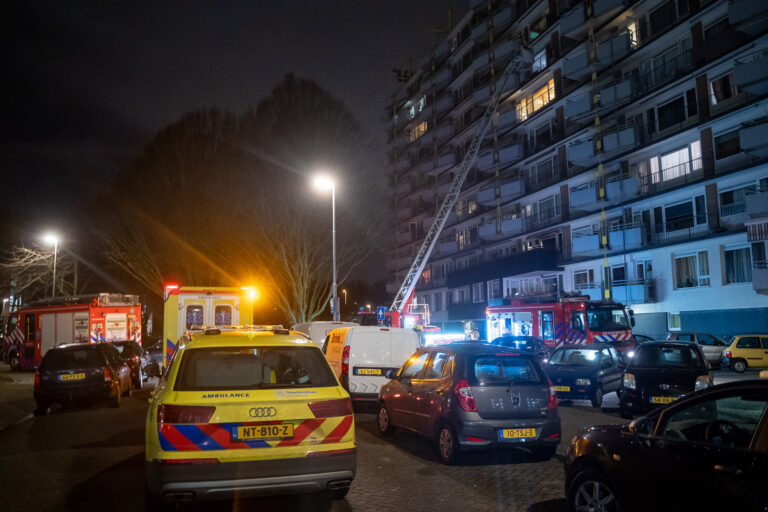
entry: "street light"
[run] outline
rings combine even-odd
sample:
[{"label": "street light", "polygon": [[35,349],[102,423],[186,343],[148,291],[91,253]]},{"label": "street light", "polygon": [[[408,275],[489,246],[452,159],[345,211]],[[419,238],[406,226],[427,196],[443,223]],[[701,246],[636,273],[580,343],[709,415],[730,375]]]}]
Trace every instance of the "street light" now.
[{"label": "street light", "polygon": [[52,297],[53,299],[55,296],[55,285],[56,271],[57,251],[59,239],[58,236],[52,233],[49,233],[43,236],[43,241],[48,244],[53,244],[54,246],[53,268]]},{"label": "street light", "polygon": [[347,302],[347,291],[346,289],[342,289],[342,293],[344,294],[344,303],[346,306]]},{"label": "street light", "polygon": [[338,300],[337,295],[337,279],[336,256],[336,234],[335,211],[335,183],[333,179],[326,175],[317,175],[314,179],[314,186],[319,190],[326,190],[330,189],[332,194],[332,244],[333,276],[332,288],[333,320],[338,322],[340,317]]},{"label": "street light", "polygon": [[371,310],[371,304],[366,304],[367,311],[370,312]]}]

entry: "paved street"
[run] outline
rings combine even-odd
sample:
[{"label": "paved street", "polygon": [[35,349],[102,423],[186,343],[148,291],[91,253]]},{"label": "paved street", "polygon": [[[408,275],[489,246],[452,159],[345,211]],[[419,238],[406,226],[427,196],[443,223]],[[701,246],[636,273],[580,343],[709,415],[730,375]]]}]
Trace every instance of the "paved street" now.
[{"label": "paved street", "polygon": [[[6,492],[0,493],[0,511],[29,510],[101,510],[132,511],[143,510],[143,474],[144,418],[149,391],[136,392],[117,410],[101,404],[56,409],[46,417],[30,417],[32,374],[9,374],[6,366],[0,373],[0,407],[5,427],[0,433],[0,479]],[[532,462],[524,451],[468,455],[460,467],[445,467],[437,461],[433,445],[421,437],[400,431],[388,440],[377,434],[373,410],[356,412],[357,438],[359,445],[358,474],[346,500],[332,503],[310,496],[265,499],[223,504],[205,510],[327,510],[341,511],[400,510],[404,507],[427,511],[473,510],[542,511],[564,511],[562,461],[558,457],[546,462]],[[563,423],[563,442],[558,450],[562,454],[568,441],[583,426],[608,422],[620,422],[616,410],[609,408],[616,395],[608,395],[603,412],[592,408],[585,401],[559,407]]]}]

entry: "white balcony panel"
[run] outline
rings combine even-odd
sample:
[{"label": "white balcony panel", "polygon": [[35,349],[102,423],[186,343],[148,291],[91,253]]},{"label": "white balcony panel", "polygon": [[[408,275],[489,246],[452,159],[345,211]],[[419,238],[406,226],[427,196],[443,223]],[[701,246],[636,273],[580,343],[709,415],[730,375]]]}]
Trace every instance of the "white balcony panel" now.
[{"label": "white balcony panel", "polygon": [[768,93],[768,52],[764,52],[737,60],[735,64],[733,73],[736,84],[743,90],[749,93],[757,95]]},{"label": "white balcony panel", "polygon": [[762,266],[763,267],[752,268],[752,281],[754,290],[758,293],[764,294],[768,294],[768,267]]},{"label": "white balcony panel", "polygon": [[456,241],[451,241],[449,242],[442,242],[439,246],[439,252],[441,256],[450,255],[458,252],[458,246]]},{"label": "white balcony panel", "polygon": [[436,106],[438,112],[443,112],[449,109],[453,106],[453,98],[449,95],[445,95],[438,100]]},{"label": "white balcony panel", "polygon": [[625,304],[638,304],[648,302],[645,284],[639,283],[637,284],[614,285],[612,288],[612,299],[617,302]]},{"label": "white balcony panel", "polygon": [[511,22],[513,18],[512,13],[512,7],[507,7],[493,17],[493,23],[495,28],[501,27]]},{"label": "white balcony panel", "polygon": [[563,59],[562,72],[564,76],[572,80],[581,81],[590,75],[591,71],[589,65],[587,52],[575,53],[577,54],[570,55]]},{"label": "white balcony panel", "polygon": [[624,129],[607,133],[603,137],[603,146],[605,151],[608,152],[619,150],[628,149],[634,147],[636,143],[634,127],[629,127]]},{"label": "white balcony panel", "polygon": [[478,193],[478,202],[481,204],[486,205],[495,203],[496,198],[495,187],[491,186],[480,190]]},{"label": "white balcony panel", "polygon": [[502,220],[501,225],[501,230],[503,234],[514,234],[522,232],[525,230],[525,219],[521,217],[516,218],[511,218]]},{"label": "white balcony panel", "polygon": [[595,205],[597,199],[596,190],[596,183],[591,183],[584,186],[572,188],[570,192],[570,205],[573,207],[581,207],[591,205]]},{"label": "white balcony panel", "polygon": [[437,135],[439,142],[449,138],[453,137],[454,133],[453,125],[449,124],[446,124],[438,128]]},{"label": "white balcony panel", "polygon": [[606,184],[606,195],[608,199],[612,201],[631,198],[638,195],[640,187],[640,183],[638,177],[631,177],[626,179],[610,181]]},{"label": "white balcony panel", "polygon": [[495,48],[494,51],[495,58],[498,59],[504,58],[516,49],[517,45],[515,41],[507,41],[502,43]]},{"label": "white balcony panel", "polygon": [[611,249],[616,250],[633,249],[641,247],[642,243],[642,228],[639,226],[633,226],[625,229],[621,229],[609,232],[608,242]]},{"label": "white balcony panel", "polygon": [[500,128],[509,126],[516,123],[517,120],[516,115],[516,109],[512,109],[505,112],[499,113],[496,122],[496,126]]},{"label": "white balcony panel", "polygon": [[739,133],[740,147],[742,151],[749,152],[762,155],[768,152],[768,144],[765,143],[768,139],[768,122],[754,126],[743,128]]},{"label": "white balcony panel", "polygon": [[592,102],[592,95],[588,93],[577,97],[573,99],[568,99],[565,104],[564,111],[566,118],[572,118],[577,117],[591,110]]},{"label": "white balcony panel", "polygon": [[501,200],[503,201],[522,195],[524,191],[524,183],[522,179],[515,179],[508,181],[501,184],[500,187]]},{"label": "white balcony panel", "polygon": [[440,155],[437,160],[437,166],[440,167],[447,166],[455,164],[455,154],[451,153],[445,153],[447,154]]},{"label": "white balcony panel", "polygon": [[472,29],[471,36],[474,39],[478,38],[487,32],[487,25],[485,21],[482,22]]},{"label": "white balcony panel", "polygon": [[487,102],[490,98],[490,88],[486,85],[479,89],[474,92],[474,99],[475,103],[482,103]]},{"label": "white balcony panel", "polygon": [[632,83],[630,79],[626,79],[616,84],[600,89],[600,102],[602,106],[610,106],[621,102],[630,98],[632,94]]},{"label": "white balcony panel", "polygon": [[749,217],[754,218],[759,218],[768,217],[768,191],[764,191],[753,194],[746,195],[746,211]]},{"label": "white balcony panel", "polygon": [[583,2],[581,2],[563,16],[560,21],[559,28],[561,34],[572,39],[579,39],[579,36],[586,34],[587,27],[586,22],[585,7]]},{"label": "white balcony panel", "polygon": [[522,143],[517,143],[502,149],[499,152],[499,162],[503,164],[512,163],[520,160],[523,156]]},{"label": "white balcony panel", "polygon": [[628,54],[630,50],[630,34],[626,32],[598,44],[597,67],[601,69],[613,64]]},{"label": "white balcony panel", "polygon": [[485,169],[489,168],[493,165],[494,161],[494,154],[492,150],[489,152],[484,154],[478,155],[477,160],[477,167],[480,169]]},{"label": "white balcony panel", "polygon": [[754,35],[765,29],[764,25],[759,22],[768,16],[768,4],[763,0],[731,0],[728,4],[728,13],[729,23],[734,26],[738,26],[739,30],[749,34]]},{"label": "white balcony panel", "polygon": [[567,149],[567,153],[568,161],[575,163],[582,162],[591,158],[594,156],[594,144],[591,138],[587,140],[570,145]]},{"label": "white balcony panel", "polygon": [[478,228],[478,236],[483,239],[488,239],[495,238],[497,233],[496,232],[496,224],[494,220],[493,222],[483,225]]},{"label": "white balcony panel", "polygon": [[572,240],[572,255],[587,255],[599,252],[600,251],[599,240],[599,235],[595,234],[594,235],[578,236],[574,236]]},{"label": "white balcony panel", "polygon": [[576,289],[580,294],[587,296],[591,300],[601,300],[602,296],[602,291],[600,287],[595,285],[589,286],[581,285],[583,286],[577,286]]}]

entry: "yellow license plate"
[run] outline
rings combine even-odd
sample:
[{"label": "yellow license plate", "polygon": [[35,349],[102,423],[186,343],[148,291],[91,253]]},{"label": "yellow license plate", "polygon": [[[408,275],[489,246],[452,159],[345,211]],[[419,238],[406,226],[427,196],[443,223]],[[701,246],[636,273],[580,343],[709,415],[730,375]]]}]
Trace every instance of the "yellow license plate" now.
[{"label": "yellow license plate", "polygon": [[273,424],[271,425],[239,426],[233,433],[233,438],[237,440],[275,439],[293,438],[294,434],[294,424]]},{"label": "yellow license plate", "polygon": [[558,392],[570,392],[570,386],[555,386],[555,391]]},{"label": "yellow license plate", "polygon": [[651,397],[651,403],[658,404],[667,404],[672,402],[676,400],[678,398],[676,397],[662,397],[655,396]]},{"label": "yellow license plate", "polygon": [[357,375],[382,375],[382,370],[377,368],[357,368],[356,371],[357,371]]},{"label": "yellow license plate", "polygon": [[501,437],[505,439],[536,438],[536,428],[524,428],[522,429],[503,429]]},{"label": "yellow license plate", "polygon": [[78,373],[76,374],[66,374],[60,375],[60,380],[62,381],[66,381],[81,380],[85,379],[85,373]]}]

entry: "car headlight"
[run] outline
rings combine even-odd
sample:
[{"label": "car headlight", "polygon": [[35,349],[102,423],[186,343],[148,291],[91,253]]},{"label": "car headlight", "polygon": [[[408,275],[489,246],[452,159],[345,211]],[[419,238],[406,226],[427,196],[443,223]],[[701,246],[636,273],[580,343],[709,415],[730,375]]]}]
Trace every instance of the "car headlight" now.
[{"label": "car headlight", "polygon": [[628,358],[633,358],[635,354],[635,352],[631,350],[627,353]]},{"label": "car headlight", "polygon": [[710,385],[709,378],[708,376],[700,376],[696,379],[695,386],[695,390],[697,391],[702,389],[706,389]]},{"label": "car headlight", "polygon": [[630,373],[626,373],[623,378],[623,386],[627,389],[636,390],[636,380],[634,375]]},{"label": "car headlight", "polygon": [[587,378],[580,378],[575,380],[576,385],[584,386],[588,386],[591,384],[591,380]]}]

